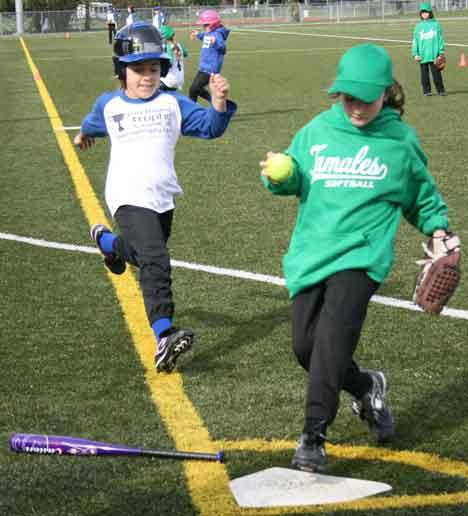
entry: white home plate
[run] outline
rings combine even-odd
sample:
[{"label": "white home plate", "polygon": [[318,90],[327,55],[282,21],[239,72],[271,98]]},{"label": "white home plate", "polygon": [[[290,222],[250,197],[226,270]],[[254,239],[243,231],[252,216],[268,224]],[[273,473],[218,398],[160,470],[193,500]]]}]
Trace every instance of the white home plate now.
[{"label": "white home plate", "polygon": [[377,482],[325,475],[313,473],[309,473],[287,468],[274,467],[230,481],[230,488],[239,506],[244,507],[270,507],[326,504],[346,502],[388,491],[392,489],[390,485]]}]

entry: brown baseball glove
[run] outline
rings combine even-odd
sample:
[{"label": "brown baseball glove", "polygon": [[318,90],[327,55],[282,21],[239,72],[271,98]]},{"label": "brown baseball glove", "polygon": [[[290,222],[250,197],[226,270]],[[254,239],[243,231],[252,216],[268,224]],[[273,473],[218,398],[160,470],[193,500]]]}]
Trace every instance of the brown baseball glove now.
[{"label": "brown baseball glove", "polygon": [[438,55],[434,62],[435,66],[441,71],[445,69],[446,65],[446,59],[445,55],[441,54],[443,55]]},{"label": "brown baseball glove", "polygon": [[415,262],[422,267],[417,277],[413,298],[414,303],[422,308],[426,312],[434,314],[439,314],[455,291],[459,283],[461,275],[460,264],[461,255],[460,250],[461,245],[459,237],[453,233],[448,233],[441,237],[432,237],[427,244],[423,244],[425,255],[424,259]]}]

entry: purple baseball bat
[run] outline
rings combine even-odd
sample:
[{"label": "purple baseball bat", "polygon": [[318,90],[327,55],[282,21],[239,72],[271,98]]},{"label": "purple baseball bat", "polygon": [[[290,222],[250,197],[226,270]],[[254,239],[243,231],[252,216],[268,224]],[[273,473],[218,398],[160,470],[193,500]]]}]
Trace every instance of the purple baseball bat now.
[{"label": "purple baseball bat", "polygon": [[15,433],[10,438],[10,449],[15,452],[37,454],[43,455],[48,454],[80,456],[105,456],[109,455],[118,456],[124,455],[131,456],[150,456],[163,458],[189,460],[202,460],[223,462],[224,458],[224,450],[217,453],[188,452],[180,451],[169,451],[153,449],[148,449],[132,447],[124,445],[95,441],[67,436],[59,436],[40,434],[25,434]]}]

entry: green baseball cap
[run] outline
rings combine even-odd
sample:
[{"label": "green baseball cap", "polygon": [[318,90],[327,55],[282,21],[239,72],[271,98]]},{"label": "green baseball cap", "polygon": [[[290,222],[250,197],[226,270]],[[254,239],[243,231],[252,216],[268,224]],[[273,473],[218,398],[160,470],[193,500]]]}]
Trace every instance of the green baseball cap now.
[{"label": "green baseball cap", "polygon": [[165,25],[161,27],[160,32],[164,39],[170,39],[174,36],[175,32],[173,28],[167,25]]},{"label": "green baseball cap", "polygon": [[431,4],[426,2],[421,2],[419,6],[419,12],[425,11],[428,12],[432,12],[432,8]]},{"label": "green baseball cap", "polygon": [[385,89],[394,83],[392,61],[387,51],[382,47],[372,44],[362,44],[350,48],[345,53],[340,60],[337,71],[337,75],[334,82],[328,91],[329,94],[338,93],[344,93],[359,99],[367,103],[371,103],[378,99]]}]

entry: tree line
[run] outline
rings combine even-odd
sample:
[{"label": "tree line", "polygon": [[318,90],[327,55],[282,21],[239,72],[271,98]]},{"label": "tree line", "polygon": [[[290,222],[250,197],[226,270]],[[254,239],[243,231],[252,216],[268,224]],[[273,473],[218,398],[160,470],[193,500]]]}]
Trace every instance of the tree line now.
[{"label": "tree line", "polygon": [[[70,10],[74,10],[78,4],[88,5],[90,0],[23,0],[23,9],[26,11],[47,11]],[[164,9],[164,6],[181,6],[180,0],[165,0],[161,3],[156,0],[104,0],[111,2],[116,9],[126,9],[130,4],[137,8],[150,8],[160,4]],[[195,1],[185,0],[184,5],[211,5],[215,7],[223,3],[222,0],[201,0]],[[0,11],[15,11],[15,0],[0,0]],[[253,0],[241,0],[236,3],[239,5],[253,3]],[[273,3],[282,3],[280,0]]]}]

